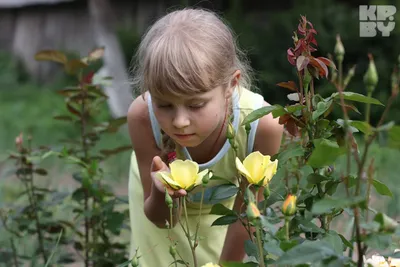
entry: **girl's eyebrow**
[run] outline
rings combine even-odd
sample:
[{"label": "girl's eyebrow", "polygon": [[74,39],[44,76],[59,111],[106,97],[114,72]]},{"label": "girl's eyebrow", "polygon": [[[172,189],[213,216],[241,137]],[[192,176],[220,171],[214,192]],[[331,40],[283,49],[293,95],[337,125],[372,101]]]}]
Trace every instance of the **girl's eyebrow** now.
[{"label": "girl's eyebrow", "polygon": [[[182,97],[181,100],[183,100],[185,102],[205,101],[211,100],[209,96],[191,96],[189,97]],[[155,96],[151,97],[156,101],[161,102],[174,102],[173,100],[169,99],[162,98],[160,97]]]}]

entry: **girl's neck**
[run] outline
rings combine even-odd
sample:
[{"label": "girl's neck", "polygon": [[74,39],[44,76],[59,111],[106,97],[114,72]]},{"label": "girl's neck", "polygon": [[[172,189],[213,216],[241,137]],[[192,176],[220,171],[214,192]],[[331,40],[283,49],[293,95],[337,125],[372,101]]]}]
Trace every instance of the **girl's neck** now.
[{"label": "girl's neck", "polygon": [[227,105],[223,122],[206,140],[197,147],[187,148],[188,152],[189,152],[192,159],[198,163],[203,164],[213,159],[222,148],[226,141],[226,134],[228,123],[228,105]]},{"label": "girl's neck", "polygon": [[208,162],[216,156],[217,154],[222,148],[226,141],[226,131],[227,127],[226,123],[222,126],[223,128],[219,137],[215,137],[218,135],[211,135],[215,138],[208,138],[202,143],[199,146],[195,147],[188,147],[187,149],[193,161],[195,161],[200,164],[203,164]]}]

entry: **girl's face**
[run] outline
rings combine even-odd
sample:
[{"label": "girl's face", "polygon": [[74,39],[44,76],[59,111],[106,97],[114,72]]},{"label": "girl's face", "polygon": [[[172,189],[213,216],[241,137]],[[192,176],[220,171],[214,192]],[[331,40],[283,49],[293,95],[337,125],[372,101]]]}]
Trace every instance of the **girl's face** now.
[{"label": "girl's face", "polygon": [[185,147],[195,147],[199,145],[208,138],[211,138],[218,133],[224,122],[226,106],[234,88],[227,90],[221,86],[204,93],[193,96],[173,97],[166,96],[162,98],[156,96],[152,96],[152,100],[154,112],[162,130],[172,138],[178,144]]}]

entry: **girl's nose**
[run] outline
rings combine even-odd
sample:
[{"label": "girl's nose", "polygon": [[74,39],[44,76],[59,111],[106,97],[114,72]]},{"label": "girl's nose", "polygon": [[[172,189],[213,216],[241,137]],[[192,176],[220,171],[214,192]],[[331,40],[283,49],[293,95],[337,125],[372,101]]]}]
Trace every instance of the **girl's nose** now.
[{"label": "girl's nose", "polygon": [[189,117],[187,113],[183,111],[180,111],[178,110],[175,115],[172,123],[175,128],[180,129],[184,128],[190,125],[190,121]]}]

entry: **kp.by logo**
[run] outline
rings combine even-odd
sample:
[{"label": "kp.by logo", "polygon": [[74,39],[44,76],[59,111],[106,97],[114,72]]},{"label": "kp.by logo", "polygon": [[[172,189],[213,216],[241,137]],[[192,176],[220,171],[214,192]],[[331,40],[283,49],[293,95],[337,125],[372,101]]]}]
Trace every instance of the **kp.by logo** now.
[{"label": "kp.by logo", "polygon": [[[360,32],[360,37],[373,37],[377,36],[377,29],[381,32],[383,37],[387,37],[390,36],[390,32],[395,28],[394,16],[393,16],[396,12],[396,7],[392,5],[360,5],[359,8]],[[386,19],[390,19],[389,20],[385,26]]]}]

